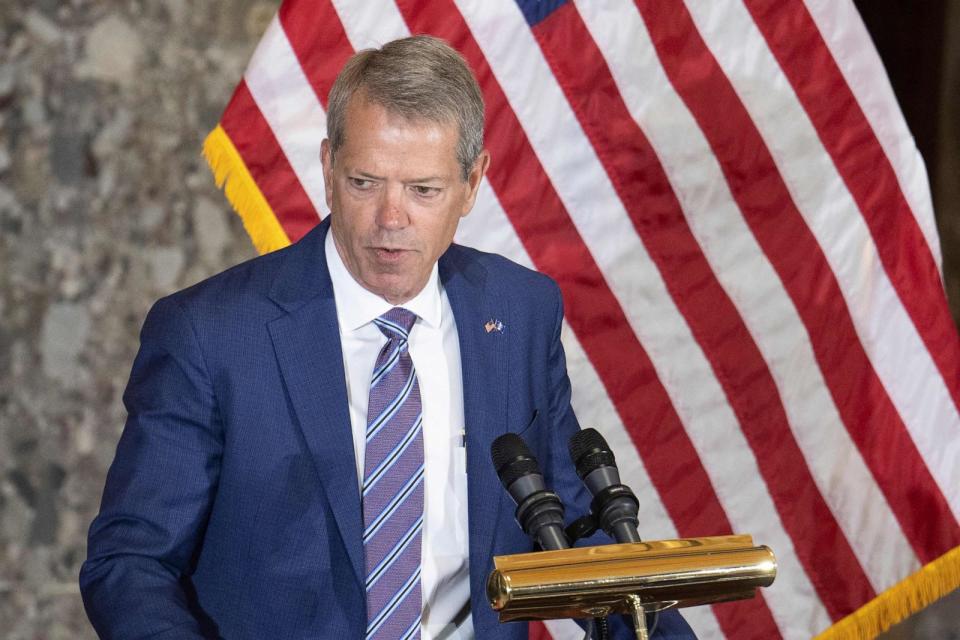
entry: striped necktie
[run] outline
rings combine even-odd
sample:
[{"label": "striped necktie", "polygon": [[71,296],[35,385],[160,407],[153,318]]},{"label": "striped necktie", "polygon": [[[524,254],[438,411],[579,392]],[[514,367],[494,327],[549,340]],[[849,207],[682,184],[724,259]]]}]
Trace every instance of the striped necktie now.
[{"label": "striped necktie", "polygon": [[374,368],[369,395],[363,487],[362,492],[368,623],[365,638],[403,639],[420,637],[421,602],[420,573],[424,494],[423,478],[424,468],[421,401],[418,381],[408,349],[408,335],[417,317],[413,312],[396,307],[373,321],[388,340],[380,352]]}]

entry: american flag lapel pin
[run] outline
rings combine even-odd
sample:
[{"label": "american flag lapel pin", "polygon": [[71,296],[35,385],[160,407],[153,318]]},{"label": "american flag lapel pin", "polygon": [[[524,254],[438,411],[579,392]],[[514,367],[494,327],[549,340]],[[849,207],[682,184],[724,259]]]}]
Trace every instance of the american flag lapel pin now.
[{"label": "american flag lapel pin", "polygon": [[485,323],[484,327],[486,332],[489,333],[496,331],[497,332],[502,332],[504,326],[502,322],[496,319],[490,319]]}]

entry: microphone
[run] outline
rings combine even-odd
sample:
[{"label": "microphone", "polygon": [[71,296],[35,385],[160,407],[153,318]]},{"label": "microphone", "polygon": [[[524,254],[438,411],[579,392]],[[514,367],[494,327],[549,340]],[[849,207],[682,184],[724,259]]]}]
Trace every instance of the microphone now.
[{"label": "microphone", "polygon": [[522,438],[511,432],[497,438],[491,445],[491,457],[498,476],[502,484],[517,504],[515,517],[522,530],[534,539],[543,550],[559,550],[571,547],[563,531],[564,507],[557,494],[546,490],[539,464]]},{"label": "microphone", "polygon": [[621,483],[613,452],[601,434],[592,427],[576,433],[570,440],[568,446],[571,459],[574,463],[578,474],[594,497],[591,506],[591,511],[603,530],[619,543],[640,542],[641,540],[637,529],[639,502],[630,488]]}]

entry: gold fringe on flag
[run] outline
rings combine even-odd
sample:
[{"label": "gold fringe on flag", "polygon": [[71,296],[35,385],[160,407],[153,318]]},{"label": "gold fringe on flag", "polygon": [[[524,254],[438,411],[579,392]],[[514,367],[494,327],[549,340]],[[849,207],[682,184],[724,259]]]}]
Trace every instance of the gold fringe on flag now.
[{"label": "gold fringe on flag", "polygon": [[222,126],[218,125],[207,137],[203,145],[203,155],[212,170],[217,187],[224,189],[225,196],[241,219],[246,230],[258,252],[264,254],[288,246],[290,242],[273,211],[248,170],[239,153]]},{"label": "gold fringe on flag", "polygon": [[890,627],[960,587],[960,547],[957,547],[912,574],[838,622],[816,637],[815,640],[871,640]]}]

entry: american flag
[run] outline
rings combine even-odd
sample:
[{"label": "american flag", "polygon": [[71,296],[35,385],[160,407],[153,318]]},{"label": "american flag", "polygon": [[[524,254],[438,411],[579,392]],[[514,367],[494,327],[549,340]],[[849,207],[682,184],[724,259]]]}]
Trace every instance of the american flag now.
[{"label": "american flag", "polygon": [[[267,29],[219,124],[205,143],[205,153],[260,252],[298,241],[326,212],[320,157],[328,92],[340,67],[355,51],[419,32],[443,37],[465,56],[481,84],[487,108],[486,144],[494,158],[473,213],[461,223],[457,241],[502,254],[551,275],[562,287],[567,313],[563,337],[579,420],[604,432],[642,505],[640,534],[649,539],[747,533],[775,550],[780,565],[776,583],[752,600],[684,610],[701,638],[867,638],[960,585],[960,355],[940,276],[941,260],[925,170],[865,28],[851,0],[387,0],[287,0]],[[534,628],[534,635],[578,638],[583,631],[560,622]]]}]

